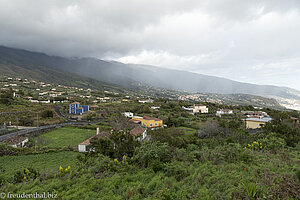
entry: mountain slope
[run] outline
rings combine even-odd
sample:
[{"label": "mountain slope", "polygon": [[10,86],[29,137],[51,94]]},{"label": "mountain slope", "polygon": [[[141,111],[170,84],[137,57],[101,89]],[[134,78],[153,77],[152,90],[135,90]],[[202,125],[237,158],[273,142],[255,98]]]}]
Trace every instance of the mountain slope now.
[{"label": "mountain slope", "polygon": [[8,65],[14,65],[32,68],[39,68],[41,67],[69,72],[99,80],[105,82],[121,85],[125,87],[136,88],[142,83],[157,87],[175,90],[181,90],[185,91],[209,93],[230,94],[247,94],[258,95],[266,97],[275,97],[300,100],[300,92],[289,88],[264,85],[258,85],[238,82],[223,78],[198,74],[184,71],[165,69],[157,67],[144,65],[129,65],[117,62],[109,62],[93,58],[66,58],[54,56],[49,56],[45,54],[4,47],[0,47],[0,63]]}]

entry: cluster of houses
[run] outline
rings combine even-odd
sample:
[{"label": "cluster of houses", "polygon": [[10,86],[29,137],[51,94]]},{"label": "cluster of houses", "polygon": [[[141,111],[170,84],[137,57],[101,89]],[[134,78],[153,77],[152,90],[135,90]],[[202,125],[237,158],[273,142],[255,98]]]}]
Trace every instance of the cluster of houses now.
[{"label": "cluster of houses", "polygon": [[[147,136],[147,129],[151,129],[151,130],[159,128],[164,127],[163,122],[163,120],[157,118],[150,116],[152,117],[143,116],[145,117],[136,116],[131,112],[124,112],[123,115],[129,118],[131,118],[129,121],[138,125],[129,132],[136,140],[141,141],[145,140]],[[98,127],[97,130],[96,135],[93,136],[84,141],[78,145],[78,151],[80,152],[84,152],[91,151],[90,146],[91,142],[90,141],[94,138],[104,138],[108,137],[112,133],[104,132],[99,133],[101,132],[100,131]]]}]

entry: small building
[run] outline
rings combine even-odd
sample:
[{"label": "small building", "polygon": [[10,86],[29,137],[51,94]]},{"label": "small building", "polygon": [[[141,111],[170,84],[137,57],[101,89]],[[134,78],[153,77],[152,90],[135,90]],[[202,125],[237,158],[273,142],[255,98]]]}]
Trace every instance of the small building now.
[{"label": "small building", "polygon": [[153,117],[148,117],[144,116],[144,117],[143,117],[136,116],[132,117],[132,120],[136,121],[140,121],[141,125],[141,126],[149,128],[153,128],[162,127],[163,125],[163,120]]},{"label": "small building", "polygon": [[269,117],[269,116],[266,112],[260,111],[242,111],[240,112],[249,118],[255,117],[253,118],[260,117]]},{"label": "small building", "polygon": [[30,140],[26,137],[20,136],[15,136],[6,140],[4,140],[4,143],[6,143],[10,146],[11,146],[15,148],[21,148],[25,146],[25,144]]},{"label": "small building", "polygon": [[135,115],[131,112],[124,112],[123,115],[126,117],[131,118]]},{"label": "small building", "polygon": [[208,109],[207,106],[206,106],[202,104],[194,104],[193,106],[187,107],[182,106],[183,109],[187,111],[187,112],[191,114],[202,113],[208,113]]},{"label": "small building", "polygon": [[161,107],[159,106],[151,106],[150,108],[154,110],[157,110]]},{"label": "small building", "polygon": [[87,105],[80,105],[80,103],[78,102],[74,102],[70,104],[70,106],[69,113],[72,114],[81,114],[85,112],[88,112],[89,110],[89,106]]},{"label": "small building", "polygon": [[147,135],[147,133],[146,135],[147,129],[145,128],[140,127],[136,127],[130,131],[130,133],[136,140],[141,141],[145,139]]},{"label": "small building", "polygon": [[233,110],[227,109],[221,109],[216,112],[216,116],[222,117],[220,116],[222,115],[232,115],[233,114]]},{"label": "small building", "polygon": [[146,99],[148,100],[140,100],[137,102],[142,103],[151,103],[155,102],[151,99]]},{"label": "small building", "polygon": [[92,111],[93,110],[96,110],[100,107],[98,105],[94,105],[90,107]]},{"label": "small building", "polygon": [[260,128],[266,124],[266,123],[271,121],[272,119],[273,118],[266,117],[264,118],[248,118],[244,121],[246,121],[246,128],[249,129],[256,129]]},{"label": "small building", "polygon": [[295,124],[299,124],[299,119],[294,117],[290,117],[290,118],[293,122]]},{"label": "small building", "polygon": [[81,152],[85,152],[92,151],[92,149],[90,147],[91,142],[90,141],[94,138],[104,138],[109,137],[110,133],[105,132],[101,132],[101,134],[98,127],[97,129],[97,134],[80,143],[78,146],[78,151]]}]

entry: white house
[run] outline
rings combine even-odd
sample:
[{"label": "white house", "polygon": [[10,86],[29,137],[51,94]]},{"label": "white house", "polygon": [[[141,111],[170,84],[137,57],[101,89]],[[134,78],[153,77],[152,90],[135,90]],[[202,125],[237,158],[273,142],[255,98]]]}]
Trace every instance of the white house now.
[{"label": "white house", "polygon": [[229,115],[233,114],[233,110],[227,109],[221,109],[217,111],[216,114],[217,116],[221,117],[221,115]]},{"label": "white house", "polygon": [[139,100],[139,103],[151,103],[155,102],[151,99],[147,99],[149,100]]},{"label": "white house", "polygon": [[195,109],[196,113],[200,112],[201,113],[208,113],[208,109],[205,105],[201,104],[195,104],[194,107],[194,111]]},{"label": "white house", "polygon": [[136,140],[141,141],[145,139],[147,135],[147,129],[145,128],[140,127],[136,127],[130,131],[130,134],[134,136],[136,139]]},{"label": "white house", "polygon": [[110,134],[106,132],[102,132],[101,134],[99,128],[97,128],[97,134],[89,138],[78,145],[78,151],[81,152],[85,152],[92,151],[89,146],[90,146],[91,143],[90,142],[92,139],[96,137],[97,138],[102,138],[100,137],[104,138],[109,136]]},{"label": "white house", "polygon": [[182,106],[182,108],[191,114],[200,113],[208,113],[208,109],[205,105],[199,104],[194,104],[193,106],[187,107]]},{"label": "white house", "polygon": [[124,112],[123,115],[129,118],[131,118],[135,115],[131,112]]},{"label": "white house", "polygon": [[159,106],[151,106],[151,109],[156,110],[157,110],[161,107]]}]

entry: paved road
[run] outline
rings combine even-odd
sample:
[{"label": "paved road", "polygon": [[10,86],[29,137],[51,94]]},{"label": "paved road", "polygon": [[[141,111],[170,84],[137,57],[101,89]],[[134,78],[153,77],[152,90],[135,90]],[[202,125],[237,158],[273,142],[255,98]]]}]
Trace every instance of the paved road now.
[{"label": "paved road", "polygon": [[55,111],[60,117],[65,118],[65,117],[60,111],[60,106],[54,105],[54,109]]}]

